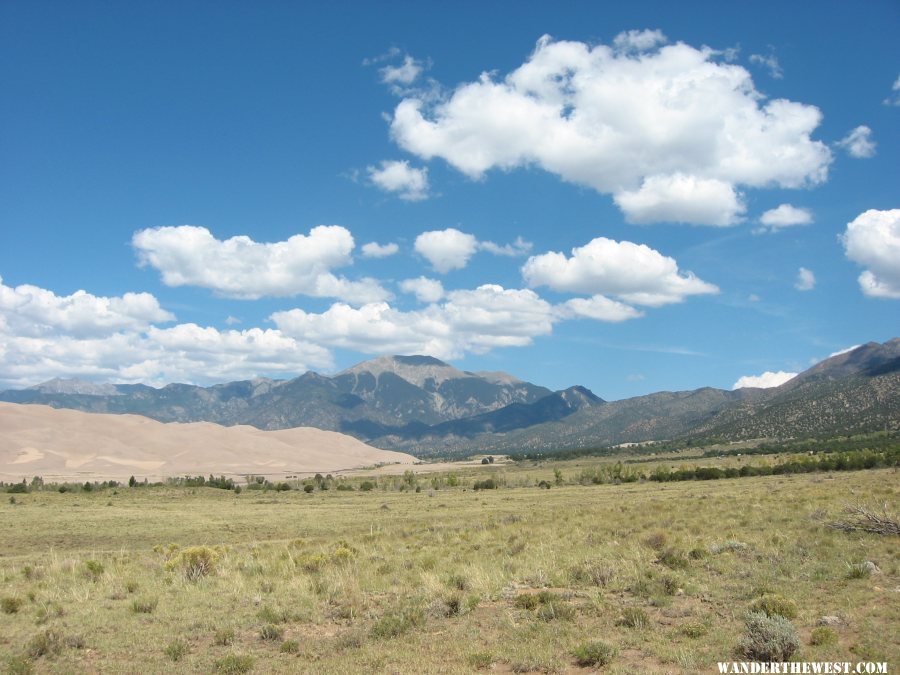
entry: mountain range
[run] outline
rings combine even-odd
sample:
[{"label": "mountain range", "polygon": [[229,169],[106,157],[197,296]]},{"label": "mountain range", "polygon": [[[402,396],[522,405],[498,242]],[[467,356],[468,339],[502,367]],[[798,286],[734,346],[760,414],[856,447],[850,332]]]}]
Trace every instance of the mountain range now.
[{"label": "mountain range", "polygon": [[855,433],[900,427],[900,338],[882,343],[869,343],[826,359],[778,387],[765,389],[745,388],[732,391],[710,388],[681,392],[661,392],[608,403],[580,385],[554,392],[504,373],[463,371],[430,356],[386,356],[366,361],[330,377],[310,372],[290,380],[255,379],[205,387],[183,384],[155,388],[144,385],[100,384],[71,380],[54,380],[26,389],[0,392],[0,401],[41,404],[90,412],[139,414],[164,422],[213,422],[225,425],[250,425],[266,431],[304,426],[347,433],[380,448],[400,449],[418,456],[468,454],[475,452],[540,451],[682,438],[709,439],[787,438]]}]

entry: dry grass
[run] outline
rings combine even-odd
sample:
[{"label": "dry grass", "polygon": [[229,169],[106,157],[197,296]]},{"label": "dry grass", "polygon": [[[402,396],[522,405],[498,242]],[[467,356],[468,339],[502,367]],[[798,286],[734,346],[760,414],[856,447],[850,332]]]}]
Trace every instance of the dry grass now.
[{"label": "dry grass", "polygon": [[[837,514],[852,493],[896,505],[899,475],[891,470],[682,483],[510,488],[554,477],[553,468],[573,476],[581,463],[492,469],[507,487],[476,492],[459,487],[431,490],[428,476],[421,491],[262,492],[161,488],[59,494],[51,491],[18,496],[17,504],[0,503],[2,597],[18,599],[16,612],[0,614],[0,669],[31,665],[37,672],[171,672],[174,667],[183,672],[474,672],[564,672],[586,667],[600,638],[604,672],[693,672],[714,670],[716,661],[737,658],[748,612],[760,598],[776,595],[796,604],[802,659],[825,661],[878,660],[900,665],[900,553],[893,538],[833,530],[823,523],[823,514]],[[834,640],[810,639],[820,616],[841,616]],[[866,578],[848,578],[847,565],[873,560],[881,571]],[[190,564],[203,546],[204,574],[189,574]],[[534,604],[516,599],[525,595],[539,596]],[[150,613],[132,609],[150,603]]]}]

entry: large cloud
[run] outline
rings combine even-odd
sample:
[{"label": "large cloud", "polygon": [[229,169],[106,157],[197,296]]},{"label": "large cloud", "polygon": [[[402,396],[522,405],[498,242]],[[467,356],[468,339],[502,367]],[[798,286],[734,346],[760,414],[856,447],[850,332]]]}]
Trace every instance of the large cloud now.
[{"label": "large cloud", "polygon": [[403,312],[383,303],[372,303],[356,309],[342,303],[336,303],[323,313],[317,314],[298,309],[274,313],[271,318],[283,333],[321,343],[368,353],[425,353],[441,358],[458,358],[467,352],[482,353],[496,347],[529,345],[535,337],[551,333],[556,314],[553,307],[530,290],[508,289],[488,284],[473,290],[460,290],[447,293],[445,302],[431,305],[419,311]]},{"label": "large cloud", "polygon": [[122,330],[142,330],[155,322],[167,322],[175,319],[174,315],[162,309],[154,296],[148,293],[127,293],[120,297],[103,297],[93,295],[81,290],[67,296],[59,296],[51,291],[30,285],[21,285],[14,288],[4,285],[0,277],[0,319],[5,330],[18,335],[38,336],[66,333],[76,337],[94,337],[107,335]]},{"label": "large cloud", "polygon": [[701,280],[691,273],[681,273],[675,260],[647,246],[625,241],[620,242],[601,237],[593,240],[584,246],[573,249],[569,258],[562,252],[550,252],[529,258],[521,270],[530,287],[547,286],[554,290],[592,295],[613,295],[628,303],[655,306],[680,302],[690,295],[718,293],[718,287]]},{"label": "large cloud", "polygon": [[278,330],[253,328],[244,331],[224,330],[185,323],[163,328],[153,324],[172,322],[176,317],[161,309],[156,298],[147,293],[127,293],[120,297],[99,297],[80,291],[68,296],[58,296],[51,291],[28,285],[11,288],[0,283],[0,387],[28,386],[55,377],[83,377],[121,382],[165,383],[174,381],[208,383],[252,377],[261,373],[282,373],[292,375],[312,367],[331,367],[331,353],[321,346],[282,335]]},{"label": "large cloud", "polygon": [[[402,148],[427,160],[438,156],[475,180],[494,168],[506,170],[534,165],[570,181],[612,195],[629,220],[636,222],[680,221],[726,226],[739,221],[744,208],[739,192],[739,186],[797,188],[825,181],[832,154],[826,145],[809,137],[822,119],[818,108],[782,99],[766,100],[754,87],[750,74],[738,65],[717,62],[717,52],[680,43],[656,48],[664,38],[657,30],[620,34],[613,47],[542,38],[526,62],[500,80],[487,72],[436,100],[431,95],[409,96],[397,105],[391,123],[391,135]],[[696,203],[701,197],[710,204]]]},{"label": "large cloud", "polygon": [[132,242],[142,265],[150,265],[161,272],[163,282],[170,286],[194,285],[211,289],[224,296],[245,299],[255,299],[265,296],[290,296],[301,294],[317,297],[332,297],[359,304],[387,299],[391,295],[373,279],[367,278],[355,281],[333,275],[331,269],[351,264],[354,241],[350,232],[341,226],[316,226],[306,235],[297,234],[284,241],[272,243],[258,243],[245,236],[237,236],[223,241],[216,239],[206,227],[186,226],[162,227],[142,230],[135,233]]},{"label": "large cloud", "polygon": [[850,259],[868,268],[859,277],[859,283],[863,293],[869,296],[883,298],[900,299],[900,209],[882,210],[871,209],[861,214],[848,224],[842,239],[847,255]]}]

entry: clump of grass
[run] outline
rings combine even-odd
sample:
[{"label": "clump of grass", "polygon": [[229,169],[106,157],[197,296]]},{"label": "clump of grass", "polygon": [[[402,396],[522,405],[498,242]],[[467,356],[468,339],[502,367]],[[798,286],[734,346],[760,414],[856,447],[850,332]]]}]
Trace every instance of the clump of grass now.
[{"label": "clump of grass", "polygon": [[376,620],[372,627],[371,632],[372,637],[379,639],[388,639],[397,637],[424,623],[424,615],[420,610],[409,608],[400,611],[387,614]]},{"label": "clump of grass", "polygon": [[777,594],[768,594],[762,596],[752,603],[750,610],[752,612],[762,613],[770,617],[775,616],[780,616],[786,619],[793,619],[797,617],[798,611],[796,602]]},{"label": "clump of grass", "polygon": [[656,531],[648,536],[643,542],[650,548],[656,551],[662,551],[665,547],[668,541],[668,536],[666,532],[662,531]]},{"label": "clump of grass", "polygon": [[865,579],[870,577],[872,572],[871,566],[865,562],[860,563],[847,563],[847,569],[846,578],[851,580],[856,579]]},{"label": "clump of grass", "polygon": [[5,672],[9,675],[31,675],[34,671],[34,666],[27,657],[19,655],[13,655],[8,658]]},{"label": "clump of grass", "polygon": [[104,566],[100,561],[92,559],[85,561],[85,575],[95,581],[104,573]]},{"label": "clump of grass", "polygon": [[467,578],[460,574],[453,574],[448,577],[447,582],[448,587],[461,591],[465,591],[469,589],[469,582]]},{"label": "clump of grass", "polygon": [[0,599],[0,608],[4,614],[14,614],[18,612],[23,605],[23,601],[21,598],[14,596],[5,596]]},{"label": "clump of grass", "polygon": [[768,662],[779,661],[787,661],[800,647],[799,637],[792,623],[784,617],[779,615],[769,616],[761,612],[750,612],[746,618],[747,632],[740,642],[739,647],[741,654],[751,660]]},{"label": "clump of grass", "polygon": [[297,654],[300,649],[300,645],[298,641],[294,640],[286,640],[281,643],[280,650],[282,653],[293,654]]},{"label": "clump of grass", "polygon": [[517,608],[529,610],[533,610],[537,608],[540,602],[536,594],[525,593],[525,594],[518,594],[514,600],[514,604]]},{"label": "clump of grass", "polygon": [[25,647],[25,653],[28,658],[35,659],[44,656],[54,656],[60,654],[64,646],[64,639],[61,633],[52,629],[48,629],[32,637]]},{"label": "clump of grass", "polygon": [[595,641],[579,645],[573,652],[577,665],[584,667],[599,667],[607,665],[614,659],[617,654],[616,648],[602,641]]},{"label": "clump of grass", "polygon": [[646,612],[642,609],[638,607],[628,607],[623,610],[622,617],[616,623],[618,625],[631,628],[642,629],[649,625],[649,618]]},{"label": "clump of grass", "polygon": [[810,637],[810,644],[814,646],[823,646],[835,644],[838,640],[838,633],[831,628],[826,626],[819,626],[821,627],[814,628]]},{"label": "clump of grass", "polygon": [[153,613],[158,605],[158,598],[145,597],[141,598],[137,598],[132,601],[131,608],[134,613],[141,613],[148,614]]},{"label": "clump of grass", "polygon": [[254,663],[252,655],[232,653],[215,661],[214,665],[216,672],[225,675],[242,675],[252,671]]},{"label": "clump of grass", "polygon": [[188,654],[190,650],[187,642],[180,638],[177,638],[165,647],[164,652],[173,662],[178,662]]},{"label": "clump of grass", "polygon": [[570,620],[574,618],[575,614],[575,609],[568,603],[558,600],[554,600],[549,602],[541,604],[536,613],[536,616],[543,621],[566,620]]},{"label": "clump of grass", "polygon": [[260,636],[263,640],[270,641],[275,641],[282,640],[284,635],[284,629],[274,624],[266,624],[260,631]]},{"label": "clump of grass", "polygon": [[282,623],[287,622],[289,618],[286,612],[282,611],[278,611],[267,605],[261,608],[257,613],[257,617],[264,622],[272,624]]},{"label": "clump of grass", "polygon": [[578,584],[605,587],[611,582],[615,575],[615,570],[601,561],[591,560],[587,560],[573,566],[569,571],[569,576],[573,583]]},{"label": "clump of grass", "polygon": [[467,665],[476,670],[488,669],[492,666],[494,659],[492,653],[485,651],[477,651],[469,654],[466,658]]},{"label": "clump of grass", "polygon": [[216,630],[213,637],[213,644],[220,646],[228,646],[234,643],[235,637],[235,633],[234,629],[229,627],[230,628],[221,628]]},{"label": "clump of grass", "polygon": [[660,552],[657,562],[658,562],[672,569],[686,569],[689,565],[689,560],[681,551],[670,547]]},{"label": "clump of grass", "polygon": [[710,546],[710,553],[716,555],[727,552],[738,551],[745,551],[748,547],[746,543],[734,540],[728,540]]}]

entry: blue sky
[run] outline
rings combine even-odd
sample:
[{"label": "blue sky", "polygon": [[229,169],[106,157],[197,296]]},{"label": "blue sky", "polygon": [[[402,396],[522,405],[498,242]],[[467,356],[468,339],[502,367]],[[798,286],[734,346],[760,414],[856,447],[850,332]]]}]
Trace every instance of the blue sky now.
[{"label": "blue sky", "polygon": [[733,386],[741,377],[796,372],[845,347],[900,335],[900,217],[897,132],[900,113],[900,9],[895,2],[565,3],[6,2],[0,8],[0,387],[28,386],[56,376],[118,382],[218,382],[263,375],[287,379],[310,369],[329,374],[383,353],[430,353],[466,370],[502,370],[553,389],[581,383],[609,400],[662,390]]}]

